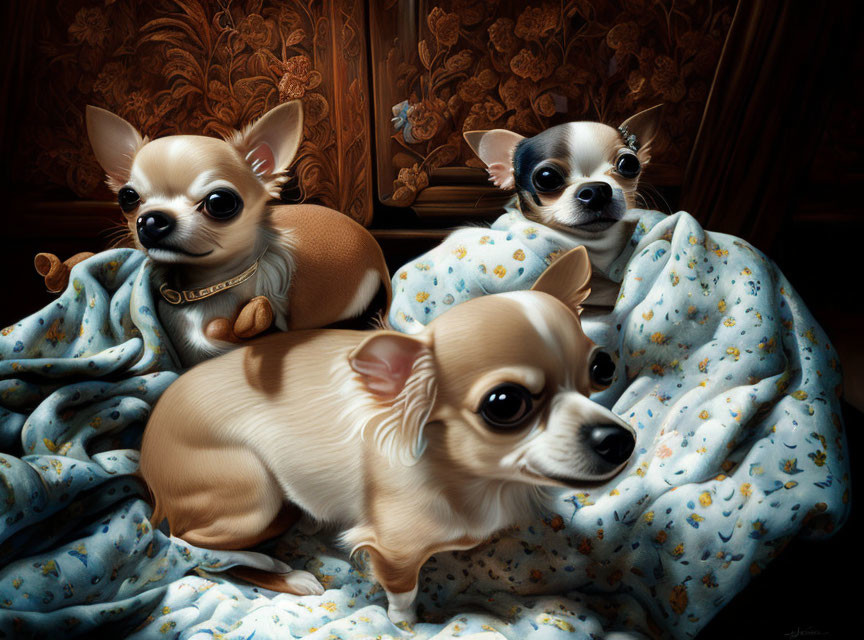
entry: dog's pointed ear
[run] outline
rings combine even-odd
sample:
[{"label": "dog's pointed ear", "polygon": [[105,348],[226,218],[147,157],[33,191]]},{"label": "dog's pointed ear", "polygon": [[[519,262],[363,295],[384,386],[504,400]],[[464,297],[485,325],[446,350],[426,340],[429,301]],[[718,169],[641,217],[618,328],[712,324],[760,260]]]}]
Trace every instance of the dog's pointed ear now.
[{"label": "dog's pointed ear", "polygon": [[591,292],[590,285],[592,271],[587,249],[583,246],[579,246],[558,257],[540,276],[531,288],[532,291],[540,291],[559,299],[578,315],[582,310],[582,304]]},{"label": "dog's pointed ear", "polygon": [[505,129],[496,129],[485,131],[470,131],[463,134],[467,143],[478,157],[487,165],[487,170],[490,176],[490,181],[501,189],[511,189],[515,186],[513,174],[513,155],[516,147],[525,137]]},{"label": "dog's pointed ear", "polygon": [[256,121],[234,135],[231,141],[247,161],[258,178],[264,183],[271,195],[278,196],[278,187],[284,180],[283,174],[294,159],[303,137],[303,109],[301,100],[293,100],[273,108]]},{"label": "dog's pointed ear", "polygon": [[416,462],[425,447],[423,432],[426,421],[434,403],[437,389],[434,360],[428,341],[418,336],[410,336],[393,331],[377,331],[367,338],[350,353],[349,362],[353,371],[358,374],[366,388],[384,408],[385,413],[377,420],[365,420],[362,429],[371,426],[375,443],[388,458],[410,465]]},{"label": "dog's pointed ear", "polygon": [[385,400],[392,400],[403,390],[417,359],[430,351],[424,341],[418,338],[393,331],[379,331],[374,333],[353,350],[349,357],[349,362],[352,369],[361,376],[366,387],[374,395]]},{"label": "dog's pointed ear", "polygon": [[117,191],[128,181],[135,156],[145,141],[135,127],[122,118],[104,109],[88,105],[85,114],[88,137],[97,160],[107,175],[109,187]]},{"label": "dog's pointed ear", "polygon": [[626,139],[632,135],[638,148],[637,156],[642,164],[647,164],[650,160],[650,150],[659,128],[664,105],[660,104],[642,111],[627,119],[618,127],[625,139],[625,143],[630,142]]}]

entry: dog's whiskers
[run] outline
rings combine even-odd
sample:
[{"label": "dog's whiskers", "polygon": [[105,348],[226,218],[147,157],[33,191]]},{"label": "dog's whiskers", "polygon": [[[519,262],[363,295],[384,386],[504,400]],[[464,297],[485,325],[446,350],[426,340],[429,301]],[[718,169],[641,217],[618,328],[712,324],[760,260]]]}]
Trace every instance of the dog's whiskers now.
[{"label": "dog's whiskers", "polygon": [[[639,190],[637,190],[636,196],[642,200],[645,205],[645,208],[651,208],[668,214],[672,213],[671,207],[661,192],[652,185],[645,183],[639,185]],[[660,200],[664,208],[659,207],[656,199]],[[647,198],[650,196],[650,204]],[[641,191],[645,188],[646,192]]]},{"label": "dog's whiskers", "polygon": [[222,244],[218,240],[218,236],[214,230],[203,226],[200,230],[201,235],[212,245],[216,246],[218,248],[223,248]]},{"label": "dog's whiskers", "polygon": [[112,223],[111,227],[101,232],[105,238],[109,248],[116,248],[134,246],[134,237],[128,226],[124,223]]}]

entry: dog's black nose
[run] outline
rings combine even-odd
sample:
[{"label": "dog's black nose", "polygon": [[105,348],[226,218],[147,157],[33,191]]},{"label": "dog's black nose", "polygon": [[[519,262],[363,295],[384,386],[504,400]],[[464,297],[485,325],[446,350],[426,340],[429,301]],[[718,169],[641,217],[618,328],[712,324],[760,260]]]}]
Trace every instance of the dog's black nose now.
[{"label": "dog's black nose", "polygon": [[608,184],[604,182],[587,183],[582,185],[577,192],[576,197],[579,202],[586,207],[597,212],[610,202],[613,194],[612,187]]},{"label": "dog's black nose", "polygon": [[174,219],[170,216],[160,211],[152,211],[139,216],[137,220],[137,231],[140,242],[146,247],[151,247],[170,234],[176,224]]},{"label": "dog's black nose", "polygon": [[596,454],[609,463],[615,465],[621,464],[628,460],[635,447],[635,437],[630,431],[616,424],[606,424],[590,425],[588,435],[590,445]]}]

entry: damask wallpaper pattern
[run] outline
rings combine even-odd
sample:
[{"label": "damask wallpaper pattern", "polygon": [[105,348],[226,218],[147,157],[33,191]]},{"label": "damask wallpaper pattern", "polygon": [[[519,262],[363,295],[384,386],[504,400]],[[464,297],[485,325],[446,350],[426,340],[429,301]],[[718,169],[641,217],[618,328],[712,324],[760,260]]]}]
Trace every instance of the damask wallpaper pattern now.
[{"label": "damask wallpaper pattern", "polygon": [[220,136],[249,122],[280,102],[301,98],[305,107],[305,137],[293,169],[304,196],[340,210],[366,224],[371,218],[370,140],[366,68],[365,3],[360,0],[159,0],[143,2],[132,0],[36,0],[41,6],[33,14],[34,24],[20,27],[33,29],[36,45],[25,74],[30,88],[21,92],[30,102],[18,144],[31,150],[13,177],[45,192],[63,186],[82,199],[108,199],[101,171],[90,150],[83,122],[83,108],[90,103],[114,111],[151,137],[182,133],[191,133]]}]

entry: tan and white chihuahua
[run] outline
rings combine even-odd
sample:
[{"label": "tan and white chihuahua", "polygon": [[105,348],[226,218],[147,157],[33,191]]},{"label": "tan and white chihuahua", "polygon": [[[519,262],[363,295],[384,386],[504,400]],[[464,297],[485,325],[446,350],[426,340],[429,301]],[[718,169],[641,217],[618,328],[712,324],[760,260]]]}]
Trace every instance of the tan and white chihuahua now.
[{"label": "tan and white chihuahua", "polygon": [[515,189],[520,209],[525,217],[568,234],[588,249],[592,264],[603,272],[620,253],[632,233],[634,220],[627,217],[627,211],[635,207],[639,180],[643,169],[650,161],[651,146],[657,132],[663,105],[658,105],[628,118],[617,128],[596,122],[580,121],[557,125],[529,138],[504,129],[465,132],[464,136],[469,146],[486,165],[491,182],[503,190]]},{"label": "tan and white chihuahua", "polygon": [[[341,540],[349,551],[368,550],[374,573],[387,592],[392,621],[413,621],[419,568],[436,552],[470,548],[527,516],[543,502],[548,487],[581,487],[606,482],[621,471],[635,447],[635,431],[617,415],[588,399],[591,392],[609,385],[615,364],[584,335],[579,318],[580,306],[589,292],[590,266],[585,249],[579,246],[554,262],[530,290],[475,298],[453,308],[412,336],[382,329],[373,332],[326,330],[281,333],[255,340],[230,353],[197,366],[179,378],[158,401],[143,437],[140,472],[154,499],[153,524],[167,519],[171,534],[194,545],[214,549],[245,549],[286,530],[286,505],[298,505],[314,522],[335,524],[343,530]],[[316,578],[260,553],[237,550],[235,575],[266,588],[297,594],[323,593]]]},{"label": "tan and white chihuahua", "polygon": [[[315,205],[270,206],[300,145],[303,129],[302,102],[293,101],[278,106],[228,140],[196,135],[174,135],[148,141],[127,121],[103,109],[87,106],[87,129],[95,155],[108,176],[108,185],[116,192],[134,242],[157,266],[155,273],[161,297],[157,311],[186,367],[230,349],[237,341],[257,335],[274,324],[281,330],[319,327],[362,315],[380,290],[386,290],[389,301],[389,279],[383,255],[375,240],[363,227],[336,211]],[[42,258],[42,269],[47,273],[51,267]]]}]

